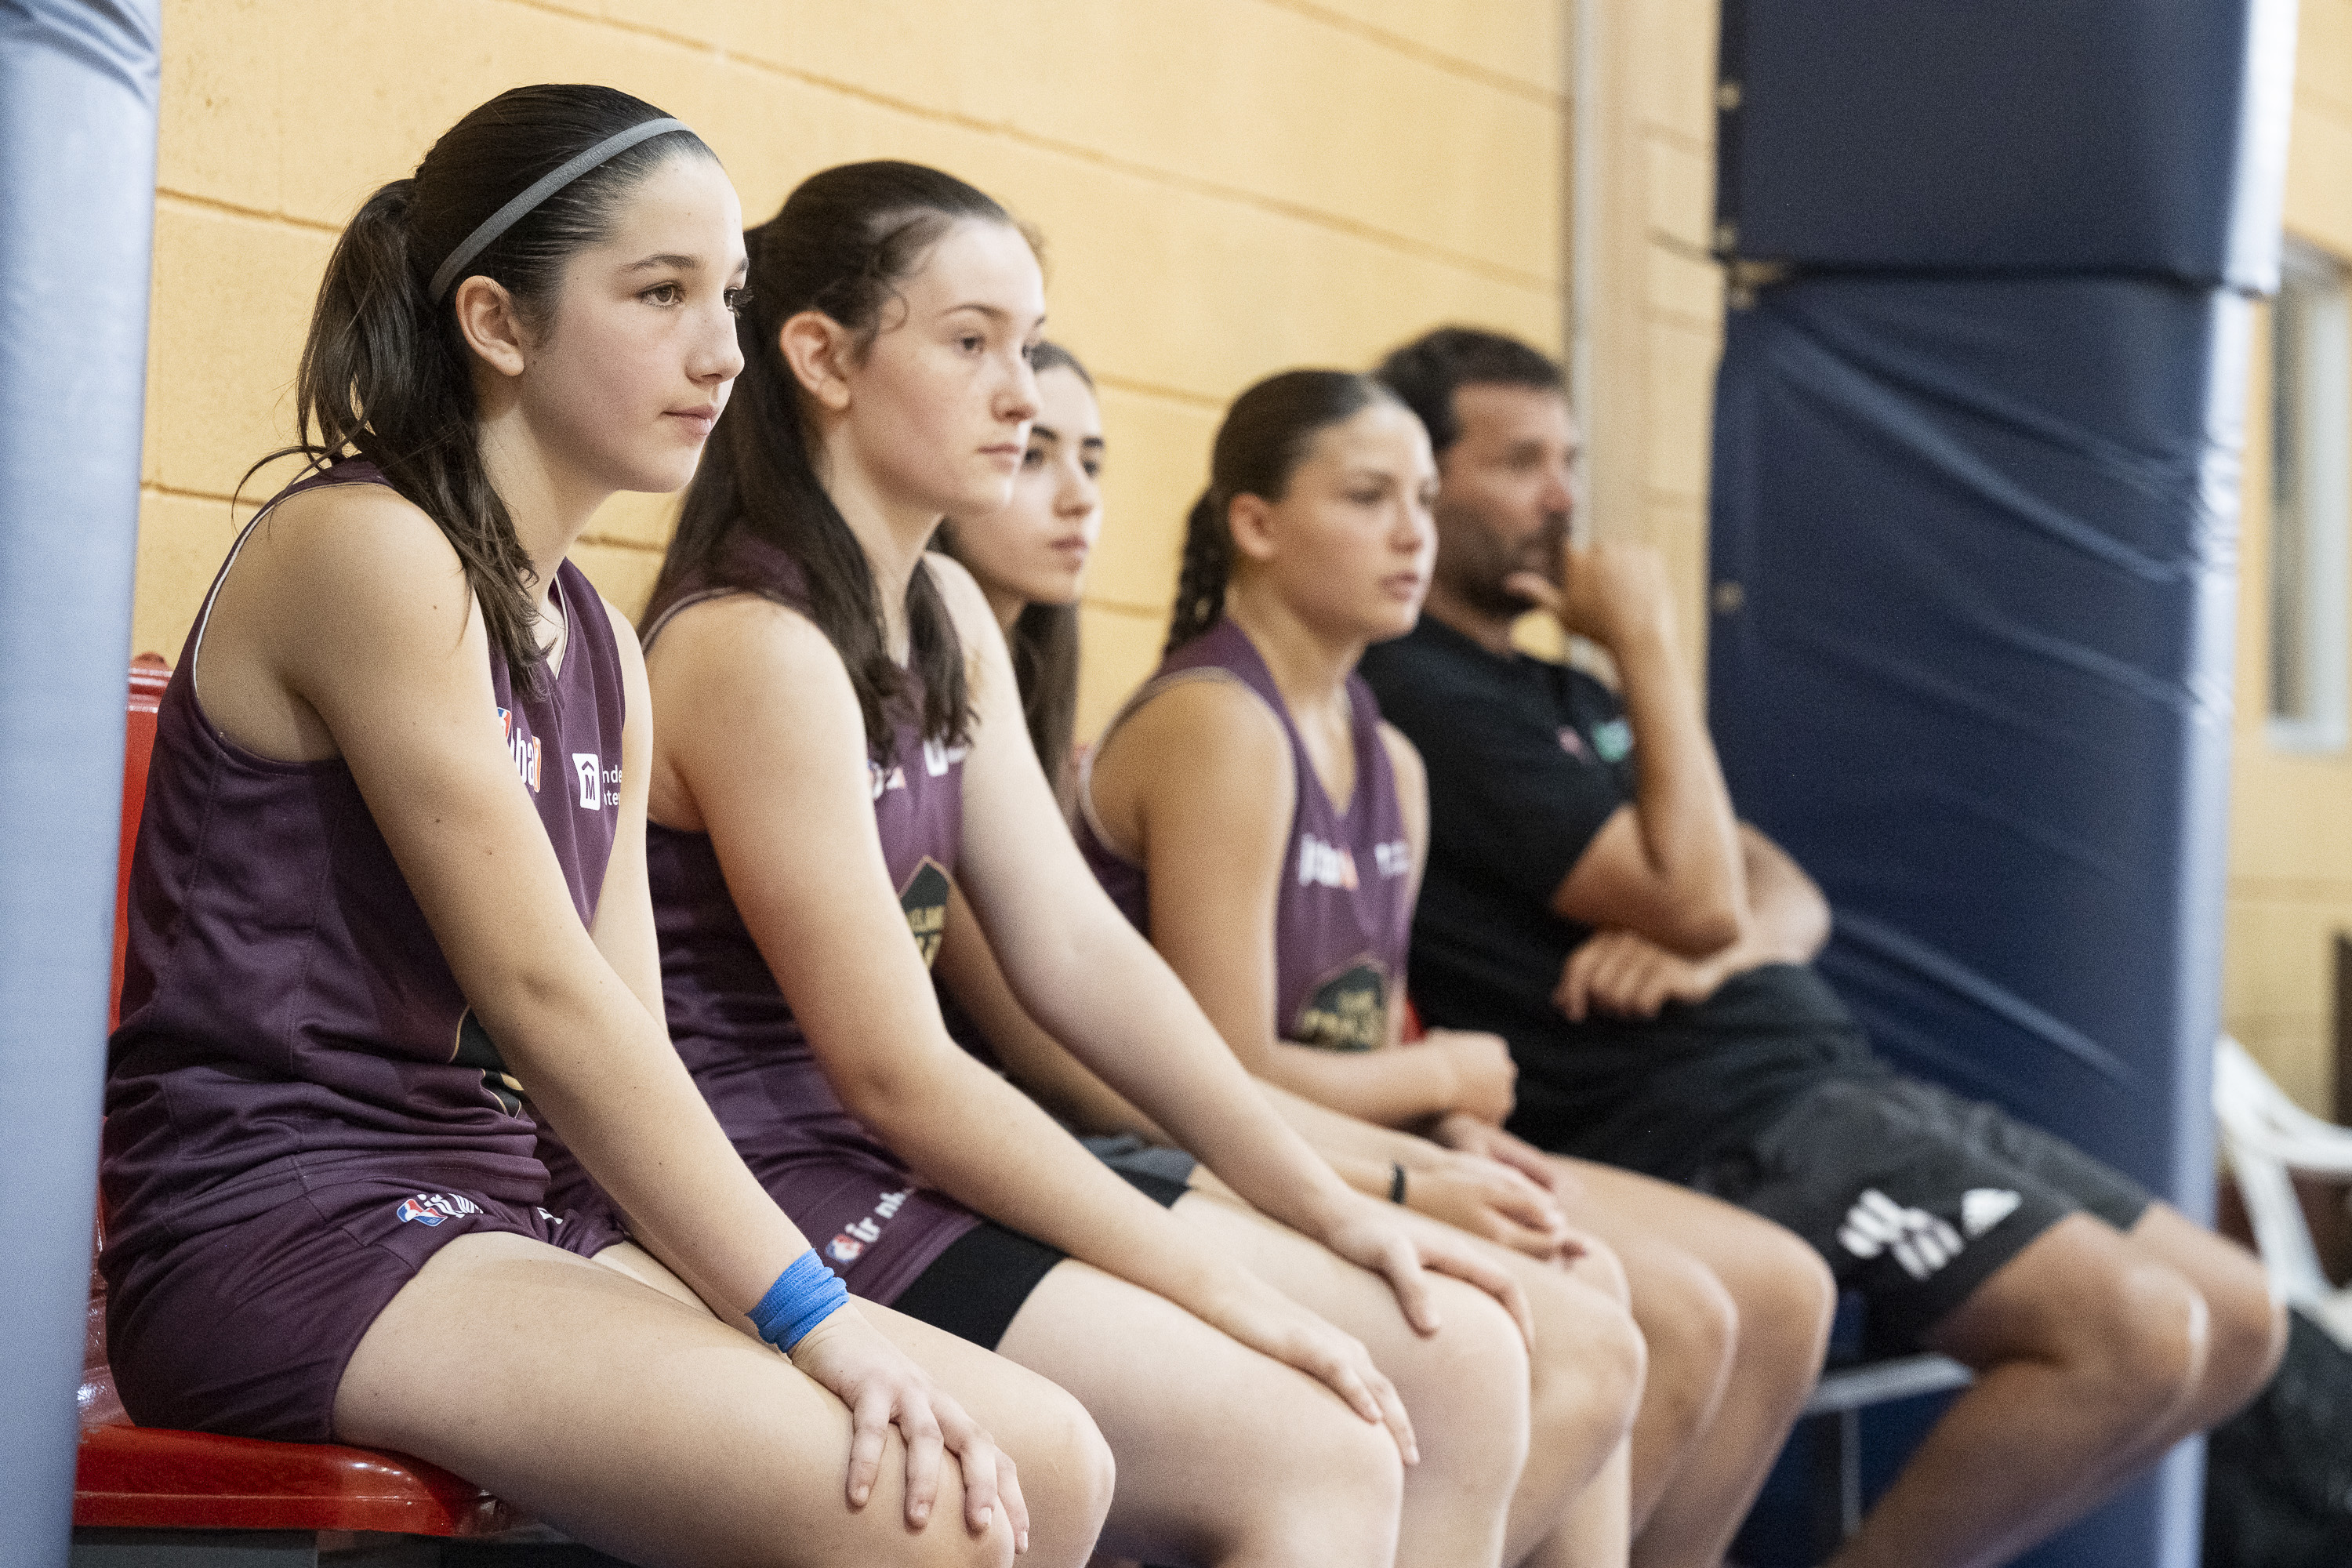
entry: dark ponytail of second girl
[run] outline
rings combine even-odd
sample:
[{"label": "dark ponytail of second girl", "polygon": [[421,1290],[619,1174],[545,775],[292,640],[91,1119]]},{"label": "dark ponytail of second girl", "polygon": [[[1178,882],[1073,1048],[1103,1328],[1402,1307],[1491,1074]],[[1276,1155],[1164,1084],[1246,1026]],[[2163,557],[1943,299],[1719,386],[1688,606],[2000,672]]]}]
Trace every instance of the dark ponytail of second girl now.
[{"label": "dark ponytail of second girl", "polygon": [[[395,490],[435,521],[457,553],[492,646],[519,684],[535,682],[545,658],[533,635],[532,565],[490,480],[478,444],[471,360],[448,299],[430,298],[431,275],[483,221],[541,176],[611,135],[664,114],[625,92],[595,86],[538,86],[512,89],[473,110],[436,142],[412,177],[391,182],[370,196],[339,238],[322,279],[297,381],[299,443],[261,460],[299,452],[320,464],[351,453],[374,463]],[[574,252],[609,237],[615,206],[628,190],[667,159],[683,153],[711,156],[693,132],[680,129],[652,136],[560,188],[474,257],[460,277],[485,276],[507,288],[527,329],[549,326],[562,266]]]},{"label": "dark ponytail of second girl", "polygon": [[[775,218],[747,232],[751,294],[738,324],[744,367],[687,497],[647,613],[648,624],[688,585],[763,587],[736,576],[730,548],[739,531],[782,551],[801,571],[802,608],[840,655],[859,700],[869,751],[886,762],[894,752],[893,710],[905,698],[908,679],[889,657],[877,584],[861,544],[814,471],[799,384],[781,351],[782,326],[803,310],[820,310],[868,346],[898,289],[955,222],[967,218],[1011,224],[1010,216],[993,200],[960,179],[918,164],[884,161],[839,166],[814,175],[793,192]],[[921,686],[920,731],[926,739],[958,744],[967,738],[971,713],[961,650],[945,604],[928,571],[917,570],[906,592],[911,661]]]},{"label": "dark ponytail of second girl", "polygon": [[1235,400],[1218,430],[1213,446],[1210,485],[1190,511],[1167,648],[1171,652],[1215,626],[1223,615],[1234,560],[1230,516],[1233,500],[1244,494],[1279,502],[1318,432],[1347,420],[1374,403],[1396,403],[1395,395],[1370,377],[1344,371],[1308,369],[1282,373],[1255,384]]}]

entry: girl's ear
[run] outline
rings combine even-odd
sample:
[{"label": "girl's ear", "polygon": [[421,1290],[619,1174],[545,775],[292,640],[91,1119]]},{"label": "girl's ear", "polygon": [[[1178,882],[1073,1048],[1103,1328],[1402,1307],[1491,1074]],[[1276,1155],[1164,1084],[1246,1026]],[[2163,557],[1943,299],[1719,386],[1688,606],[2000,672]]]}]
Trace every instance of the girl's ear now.
[{"label": "girl's ear", "polygon": [[1256,562],[1267,561],[1276,553],[1273,506],[1263,498],[1245,493],[1233,498],[1228,510],[1227,524],[1236,555]]},{"label": "girl's ear", "polygon": [[852,397],[846,373],[851,360],[852,341],[846,330],[822,311],[807,309],[790,317],[780,329],[779,350],[797,382],[824,408],[837,413],[847,409]]},{"label": "girl's ear", "polygon": [[503,286],[478,273],[461,280],[452,300],[462,337],[474,353],[498,374],[512,378],[523,373],[526,361],[522,328],[511,296]]}]

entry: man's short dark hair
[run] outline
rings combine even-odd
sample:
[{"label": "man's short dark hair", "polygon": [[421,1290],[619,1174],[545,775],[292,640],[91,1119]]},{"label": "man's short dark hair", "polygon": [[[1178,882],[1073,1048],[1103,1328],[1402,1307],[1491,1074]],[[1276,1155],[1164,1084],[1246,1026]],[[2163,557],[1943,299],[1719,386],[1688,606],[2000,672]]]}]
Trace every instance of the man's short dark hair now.
[{"label": "man's short dark hair", "polygon": [[1444,453],[1461,435],[1453,396],[1462,385],[1496,384],[1566,391],[1560,366],[1527,343],[1501,334],[1465,327],[1439,328],[1391,353],[1372,373],[1423,421],[1435,452]]}]

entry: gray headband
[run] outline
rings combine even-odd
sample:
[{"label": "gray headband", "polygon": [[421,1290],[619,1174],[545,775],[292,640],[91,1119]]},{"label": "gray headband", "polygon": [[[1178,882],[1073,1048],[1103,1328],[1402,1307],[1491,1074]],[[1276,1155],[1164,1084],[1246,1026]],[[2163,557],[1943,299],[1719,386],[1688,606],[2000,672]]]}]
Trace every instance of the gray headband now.
[{"label": "gray headband", "polygon": [[457,247],[433,275],[429,297],[437,304],[465,267],[516,223],[562,187],[617,154],[653,137],[671,132],[689,129],[680,121],[666,117],[641,122],[599,142],[543,175],[496,211]]}]

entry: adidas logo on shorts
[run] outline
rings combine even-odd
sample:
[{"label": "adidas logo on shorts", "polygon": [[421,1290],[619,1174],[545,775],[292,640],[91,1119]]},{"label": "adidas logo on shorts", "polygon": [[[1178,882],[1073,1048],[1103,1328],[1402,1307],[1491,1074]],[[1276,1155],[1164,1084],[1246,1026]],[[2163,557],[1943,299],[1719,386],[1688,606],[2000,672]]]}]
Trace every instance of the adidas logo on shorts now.
[{"label": "adidas logo on shorts", "polygon": [[[1943,1218],[1916,1206],[1901,1205],[1875,1188],[1865,1189],[1847,1215],[1837,1239],[1853,1256],[1868,1260],[1889,1251],[1912,1279],[1925,1281],[1964,1250],[1963,1236]],[[1962,1197],[1961,1226],[1969,1240],[1981,1236],[2016,1210],[2022,1202],[2019,1193],[2002,1189],[1972,1189]]]}]

